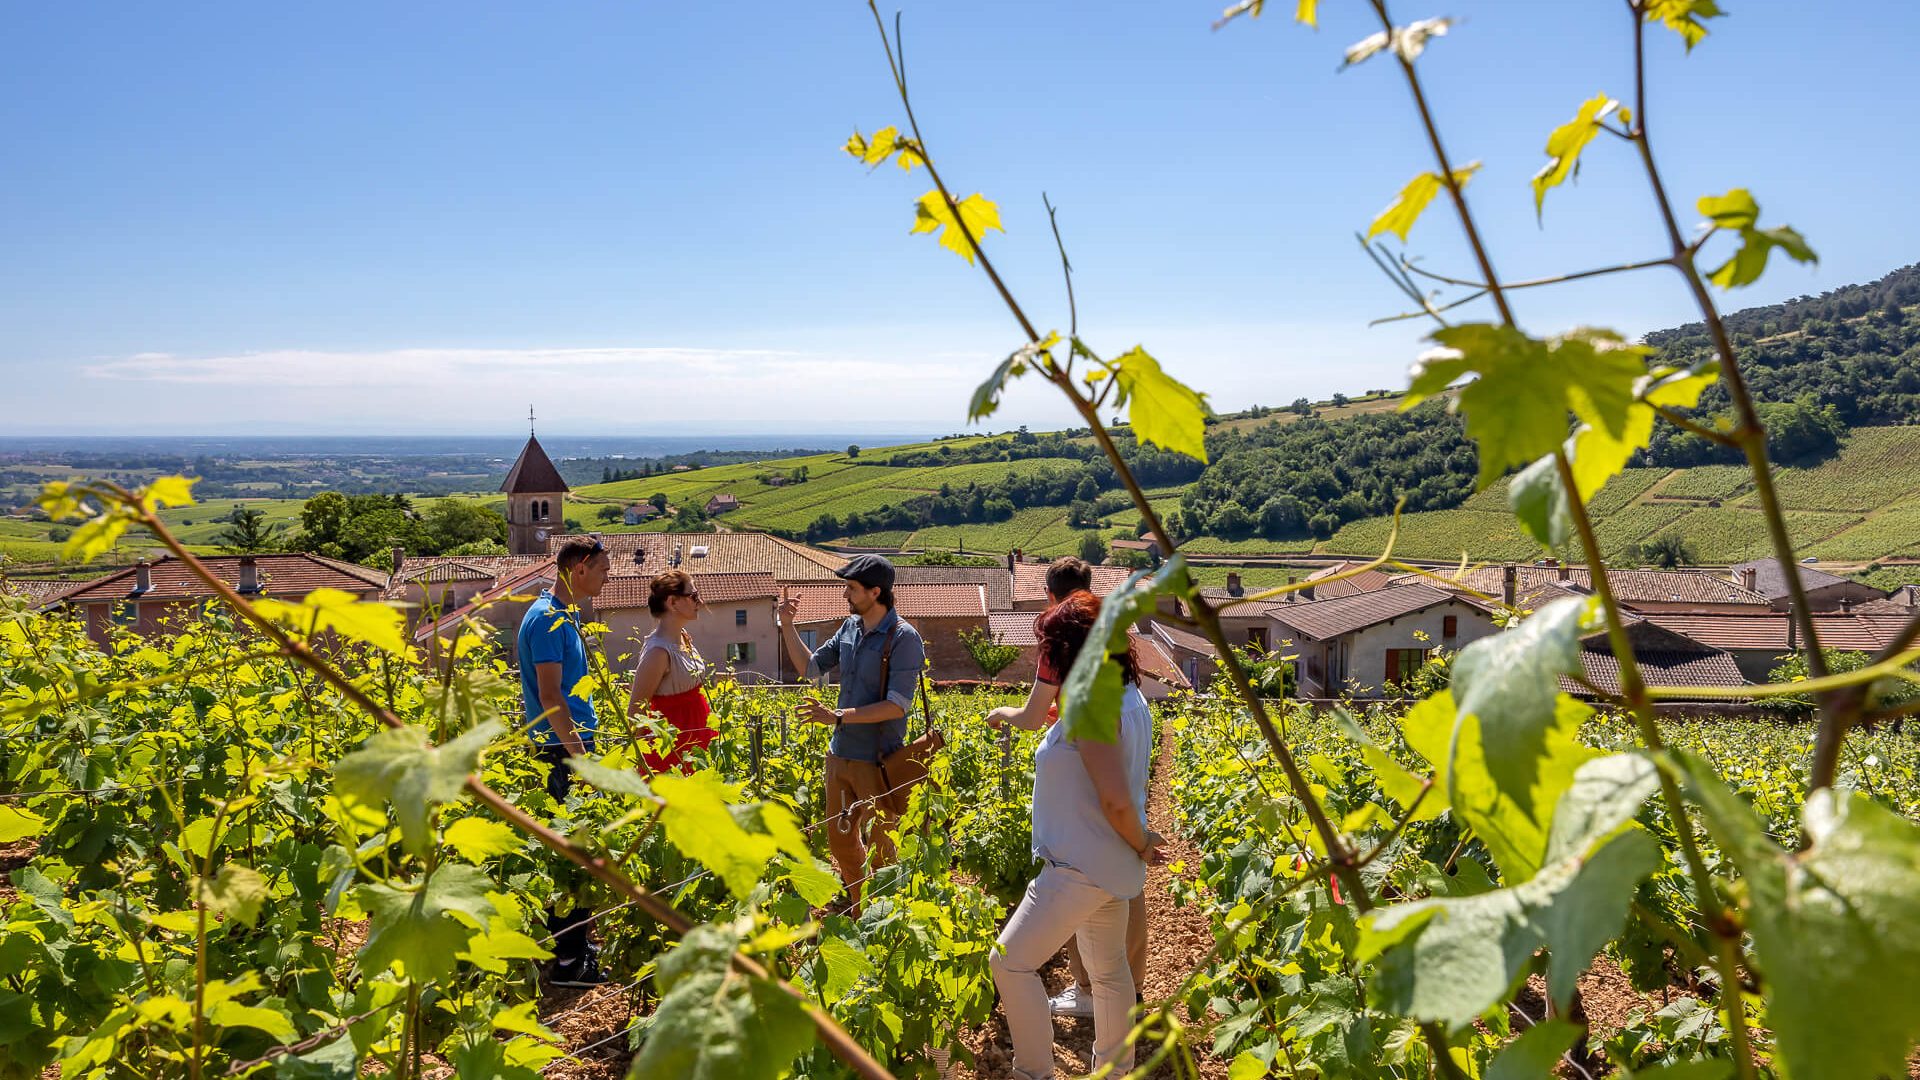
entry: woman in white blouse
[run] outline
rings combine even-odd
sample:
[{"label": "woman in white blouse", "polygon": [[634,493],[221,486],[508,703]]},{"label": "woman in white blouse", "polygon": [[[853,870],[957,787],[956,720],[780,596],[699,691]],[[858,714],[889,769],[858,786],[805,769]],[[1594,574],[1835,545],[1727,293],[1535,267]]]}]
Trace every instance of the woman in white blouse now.
[{"label": "woman in white blouse", "polygon": [[[1065,738],[1061,725],[1051,727],[1036,749],[1033,801],[1033,852],[1045,864],[1000,936],[991,966],[1013,1041],[1015,1075],[1035,1080],[1053,1077],[1052,1013],[1038,969],[1074,936],[1092,983],[1094,1021],[1093,1070],[1112,1064],[1117,1076],[1132,1067],[1133,1050],[1124,1043],[1136,994],[1125,950],[1129,901],[1144,889],[1147,862],[1158,862],[1162,837],[1145,826],[1146,788],[1152,745],[1152,716],[1137,684],[1132,654],[1118,655],[1125,685],[1113,742]],[[1062,674],[1069,671],[1098,617],[1099,604],[1090,593],[1075,592],[1042,616],[1037,625],[1043,661]],[[987,717],[990,726],[1008,723],[1034,731],[1043,726],[1060,687],[1038,680],[1025,706],[996,708]]]}]

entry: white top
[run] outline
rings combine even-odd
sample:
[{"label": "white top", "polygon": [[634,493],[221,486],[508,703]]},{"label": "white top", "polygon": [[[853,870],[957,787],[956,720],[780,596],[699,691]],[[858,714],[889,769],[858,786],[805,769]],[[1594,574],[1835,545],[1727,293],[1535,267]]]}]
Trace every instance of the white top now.
[{"label": "white top", "polygon": [[688,692],[702,685],[706,671],[706,664],[696,651],[683,649],[679,640],[671,640],[656,629],[644,639],[641,658],[650,650],[659,649],[667,653],[669,663],[654,696],[664,696]]},{"label": "white top", "polygon": [[[1100,888],[1124,900],[1143,892],[1146,864],[1108,822],[1077,747],[1063,737],[1063,725],[1056,723],[1048,730],[1036,749],[1032,831],[1034,856],[1075,868]],[[1136,684],[1125,687],[1119,718],[1119,744],[1128,781],[1143,830],[1145,826],[1149,764],[1153,746],[1152,717],[1148,704]]]}]

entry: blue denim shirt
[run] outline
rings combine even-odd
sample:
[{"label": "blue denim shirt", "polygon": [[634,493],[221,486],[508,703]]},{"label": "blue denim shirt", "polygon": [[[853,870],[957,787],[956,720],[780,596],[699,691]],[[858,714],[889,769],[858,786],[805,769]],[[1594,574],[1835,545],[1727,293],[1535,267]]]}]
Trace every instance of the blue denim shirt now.
[{"label": "blue denim shirt", "polygon": [[[840,676],[838,707],[855,708],[884,700],[893,702],[904,711],[901,718],[876,724],[841,724],[831,738],[830,753],[849,760],[876,761],[905,743],[908,717],[913,713],[917,683],[925,664],[925,646],[917,630],[891,610],[871,632],[866,631],[859,616],[849,616],[830,638],[811,653],[814,666],[823,674],[838,669]],[[897,630],[898,638],[892,650],[887,684],[881,685],[881,661],[886,642]]]},{"label": "blue denim shirt", "polygon": [[550,590],[545,590],[528,606],[518,631],[519,670],[527,718],[540,718],[532,724],[528,734],[537,745],[560,746],[560,740],[543,714],[536,668],[541,663],[558,663],[561,667],[561,685],[575,730],[584,743],[593,743],[598,722],[591,697],[573,690],[590,672],[585,644],[575,615],[557,603]]}]

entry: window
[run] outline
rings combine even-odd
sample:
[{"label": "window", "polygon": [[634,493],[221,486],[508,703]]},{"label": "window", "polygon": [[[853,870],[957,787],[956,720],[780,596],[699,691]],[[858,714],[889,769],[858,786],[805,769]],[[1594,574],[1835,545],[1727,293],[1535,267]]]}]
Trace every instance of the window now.
[{"label": "window", "polygon": [[748,619],[748,613],[747,609],[742,608],[735,611],[735,625],[739,627],[743,627],[747,625]]},{"label": "window", "polygon": [[1385,682],[1396,683],[1411,677],[1427,661],[1428,649],[1391,649],[1386,651]]},{"label": "window", "polygon": [[751,664],[754,659],[754,644],[750,642],[742,642],[728,645],[726,652],[728,663],[737,665],[744,664]]},{"label": "window", "polygon": [[803,629],[798,632],[804,646],[809,650],[817,649],[817,631],[812,629]]},{"label": "window", "polygon": [[1266,626],[1255,626],[1248,629],[1248,643],[1263,653],[1270,650],[1268,631]]},{"label": "window", "polygon": [[137,625],[139,620],[138,605],[131,603],[118,603],[110,606],[109,611],[110,620],[113,625],[125,627],[133,627]]},{"label": "window", "polygon": [[1458,615],[1448,615],[1443,618],[1443,638],[1451,639],[1458,635]]}]

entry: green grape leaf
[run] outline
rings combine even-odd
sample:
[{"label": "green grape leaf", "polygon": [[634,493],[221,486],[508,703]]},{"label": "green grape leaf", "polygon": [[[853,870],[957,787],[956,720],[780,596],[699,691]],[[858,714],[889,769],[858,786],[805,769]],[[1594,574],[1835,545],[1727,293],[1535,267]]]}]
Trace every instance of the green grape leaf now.
[{"label": "green grape leaf", "polygon": [[1790,854],[1771,841],[1762,823],[1706,762],[1675,751],[1670,755],[1719,845],[1736,860],[1747,893],[1746,918],[1768,995],[1767,1022],[1774,1034],[1777,1059],[1790,1077],[1854,1080],[1905,1074],[1905,1058],[1920,1035],[1920,982],[1887,973],[1920,971],[1920,828],[1862,796],[1823,788],[1810,794],[1803,810],[1808,849]]},{"label": "green grape leaf", "polygon": [[314,589],[297,604],[265,597],[254,602],[254,607],[267,618],[300,632],[314,634],[331,631],[343,638],[362,642],[396,655],[405,655],[408,647],[404,632],[404,615],[398,608],[386,603],[361,600],[353,594],[342,590],[323,587]]},{"label": "green grape leaf", "polygon": [[1564,1053],[1583,1032],[1582,1026],[1560,1019],[1548,1019],[1532,1025],[1517,1039],[1503,1048],[1490,1064],[1485,1074],[1485,1080],[1534,1080],[1555,1075],[1555,1068]]},{"label": "green grape leaf", "polygon": [[795,1057],[814,1043],[813,1028],[806,1010],[791,995],[767,980],[747,978],[729,967],[737,939],[716,926],[704,924],[689,931],[675,948],[660,960],[655,980],[664,994],[628,1075],[629,1080],[776,1080]]},{"label": "green grape leaf", "polygon": [[1209,460],[1205,443],[1205,420],[1210,411],[1206,397],[1165,373],[1158,361],[1141,347],[1137,346],[1110,363],[1120,390],[1115,405],[1129,405],[1129,421],[1139,440],[1205,462]]},{"label": "green grape leaf", "polygon": [[491,1019],[492,1027],[496,1030],[529,1036],[542,1041],[557,1044],[565,1044],[565,1039],[541,1023],[537,1015],[538,1001],[526,1001],[494,1013]]},{"label": "green grape leaf", "polygon": [[1249,1051],[1241,1051],[1231,1062],[1228,1072],[1228,1080],[1262,1080],[1269,1075],[1269,1065]]},{"label": "green grape leaf", "polygon": [[870,957],[856,944],[827,933],[821,937],[813,977],[814,983],[828,1000],[838,1000],[851,990],[858,980],[874,973],[875,967]]},{"label": "green grape leaf", "polygon": [[1571,989],[1602,946],[1619,932],[1638,881],[1661,866],[1660,849],[1643,830],[1619,833],[1589,853],[1549,865],[1523,884],[1469,897],[1425,899],[1380,909],[1362,924],[1359,959],[1377,960],[1378,973],[1369,987],[1376,1004],[1391,1012],[1461,1028],[1506,997],[1543,946],[1550,951],[1550,992],[1562,1008],[1568,1007]]},{"label": "green grape leaf", "polygon": [[1628,1080],[1730,1080],[1735,1065],[1731,1059],[1703,1059],[1649,1067],[1637,1070],[1630,1070],[1627,1074]]},{"label": "green grape leaf", "polygon": [[171,475],[156,478],[138,491],[136,497],[143,508],[151,512],[167,507],[182,507],[194,505],[191,489],[198,479],[177,475]]},{"label": "green grape leaf", "polygon": [[[1662,368],[1637,377],[1619,434],[1583,421],[1563,445],[1582,501],[1588,500],[1624,468],[1634,453],[1650,443],[1657,407],[1676,409],[1694,408],[1701,394],[1718,377],[1718,362],[1709,362],[1693,369]],[[1510,483],[1508,500],[1521,524],[1544,548],[1556,548],[1568,541],[1573,533],[1571,503],[1553,455],[1546,455],[1524,468]]]},{"label": "green grape leaf", "polygon": [[1296,21],[1317,29],[1317,6],[1318,0],[1297,0],[1295,15]]},{"label": "green grape leaf", "polygon": [[657,798],[647,780],[632,768],[615,768],[604,765],[599,759],[577,754],[569,759],[569,767],[577,778],[590,786],[607,793],[631,795],[650,800]]},{"label": "green grape leaf", "polygon": [[1011,353],[975,391],[970,401],[968,418],[971,423],[997,412],[1007,380],[1023,375],[1028,369],[1036,366],[1044,354],[1051,364],[1049,350],[1061,340],[1056,332],[1050,332],[1043,341],[1029,343]]},{"label": "green grape leaf", "polygon": [[[739,800],[743,785],[727,783],[710,770],[689,776],[662,773],[653,779],[652,790],[665,804],[659,819],[668,839],[679,851],[716,873],[737,899],[746,899],[776,854],[783,852],[799,860],[812,857],[786,809],[770,804],[735,809],[732,804]],[[756,824],[762,831],[749,831],[744,824]]]},{"label": "green grape leaf", "polygon": [[0,843],[12,843],[39,835],[45,830],[46,820],[31,811],[0,803]]},{"label": "green grape leaf", "polygon": [[224,864],[212,880],[198,879],[199,901],[210,910],[223,914],[228,920],[250,927],[257,921],[264,904],[269,897],[268,880],[255,870],[237,863]]},{"label": "green grape leaf", "polygon": [[468,862],[479,864],[489,858],[520,850],[522,842],[518,832],[505,823],[481,817],[466,817],[454,821],[443,830],[442,841]]},{"label": "green grape leaf", "polygon": [[273,1038],[275,1042],[284,1044],[298,1038],[298,1033],[287,1014],[270,1008],[246,1005],[230,1000],[220,1002],[207,1008],[205,1015],[208,1023],[220,1028],[246,1027],[261,1031]]},{"label": "green grape leaf", "polygon": [[941,245],[966,259],[970,265],[974,262],[975,244],[983,242],[986,229],[1005,231],[1000,222],[997,205],[977,193],[957,201],[958,218],[939,189],[926,192],[916,205],[916,221],[910,233],[937,233]]},{"label": "green grape leaf", "polygon": [[486,893],[494,887],[490,877],[475,867],[445,863],[434,870],[420,887],[411,891],[373,882],[356,887],[355,898],[370,917],[369,934],[359,954],[360,968],[370,976],[396,966],[404,977],[423,982],[439,982],[454,973],[457,954],[466,950],[478,927],[485,927],[496,909]]},{"label": "green grape leaf", "polygon": [[1644,10],[1647,21],[1660,23],[1681,36],[1689,53],[1709,32],[1702,20],[1723,15],[1715,0],[1647,0]]},{"label": "green grape leaf", "polygon": [[812,859],[791,858],[788,862],[788,870],[784,876],[796,893],[812,907],[824,907],[841,890],[841,882],[837,875],[822,868]]},{"label": "green grape leaf", "polygon": [[509,971],[509,961],[546,959],[554,955],[529,936],[495,914],[486,920],[486,929],[474,934],[456,958],[472,963],[482,970],[503,975]]},{"label": "green grape leaf", "polygon": [[1787,225],[1769,229],[1748,228],[1741,231],[1741,245],[1730,259],[1707,275],[1713,283],[1724,289],[1742,287],[1758,280],[1764,271],[1772,250],[1777,247],[1800,263],[1818,262],[1818,256],[1795,230]]},{"label": "green grape leaf", "polygon": [[1102,600],[1099,615],[1061,688],[1059,721],[1066,740],[1087,739],[1110,744],[1118,740],[1118,722],[1124,686],[1121,668],[1112,655],[1129,647],[1128,628],[1153,611],[1161,594],[1190,598],[1193,588],[1183,556],[1176,553],[1154,572],[1138,571]]},{"label": "green grape leaf", "polygon": [[[1419,174],[1405,185],[1392,202],[1373,221],[1366,234],[1366,239],[1371,240],[1382,232],[1391,232],[1397,235],[1403,243],[1407,241],[1410,229],[1443,185],[1441,175],[1430,171]],[[1455,183],[1464,188],[1481,164],[1477,161],[1453,172]]]},{"label": "green grape leaf", "polygon": [[1605,119],[1617,110],[1625,113],[1618,101],[1602,93],[1582,103],[1574,118],[1551,132],[1544,149],[1550,161],[1536,173],[1531,182],[1538,216],[1543,213],[1544,199],[1547,191],[1577,176],[1582,151],[1599,132]]},{"label": "green grape leaf", "polygon": [[384,729],[369,738],[360,749],[341,759],[335,766],[335,788],[342,801],[373,807],[391,800],[401,830],[403,847],[415,855],[426,856],[435,844],[430,815],[432,805],[458,799],[485,746],[504,729],[497,721],[477,726],[441,747],[431,746],[424,731],[413,728]]},{"label": "green grape leaf", "polygon": [[1570,597],[1552,602],[1508,631],[1471,642],[1456,655],[1450,684],[1461,716],[1477,716],[1490,774],[1497,788],[1531,811],[1531,790],[1556,717],[1556,701],[1560,695],[1559,676],[1580,671],[1579,641],[1597,619],[1598,599]]},{"label": "green grape leaf", "polygon": [[1446,327],[1431,336],[1440,347],[1427,353],[1412,368],[1410,386],[1402,405],[1403,411],[1438,394],[1462,376],[1476,372],[1479,377],[1461,389],[1453,405],[1464,414],[1467,432],[1479,445],[1481,486],[1496,480],[1511,465],[1529,462],[1557,446],[1567,436],[1568,386],[1577,374],[1554,362],[1546,342],[1530,338],[1514,328],[1482,323]]},{"label": "green grape leaf", "polygon": [[1710,281],[1724,289],[1745,286],[1759,279],[1764,271],[1771,253],[1777,247],[1801,263],[1818,263],[1818,256],[1797,231],[1788,226],[1765,229],[1758,228],[1759,206],[1747,189],[1735,188],[1720,196],[1702,196],[1696,206],[1713,227],[1738,233],[1741,243],[1734,255],[1708,275]]},{"label": "green grape leaf", "polygon": [[1697,202],[1697,208],[1716,227],[1737,231],[1752,227],[1757,221],[1759,210],[1757,203],[1748,189],[1736,188],[1721,196],[1702,196]]},{"label": "green grape leaf", "polygon": [[1659,785],[1659,770],[1653,761],[1638,753],[1622,752],[1588,760],[1576,770],[1571,786],[1559,797],[1550,830],[1545,855],[1547,863],[1576,858],[1631,822]]},{"label": "green grape leaf", "polygon": [[1429,785],[1429,781],[1417,776],[1403,766],[1383,749],[1365,732],[1345,709],[1341,708],[1332,712],[1337,729],[1359,747],[1364,761],[1383,793],[1404,809],[1413,808],[1412,822],[1433,820],[1449,808],[1442,785],[1436,784],[1422,796],[1421,791]]}]

